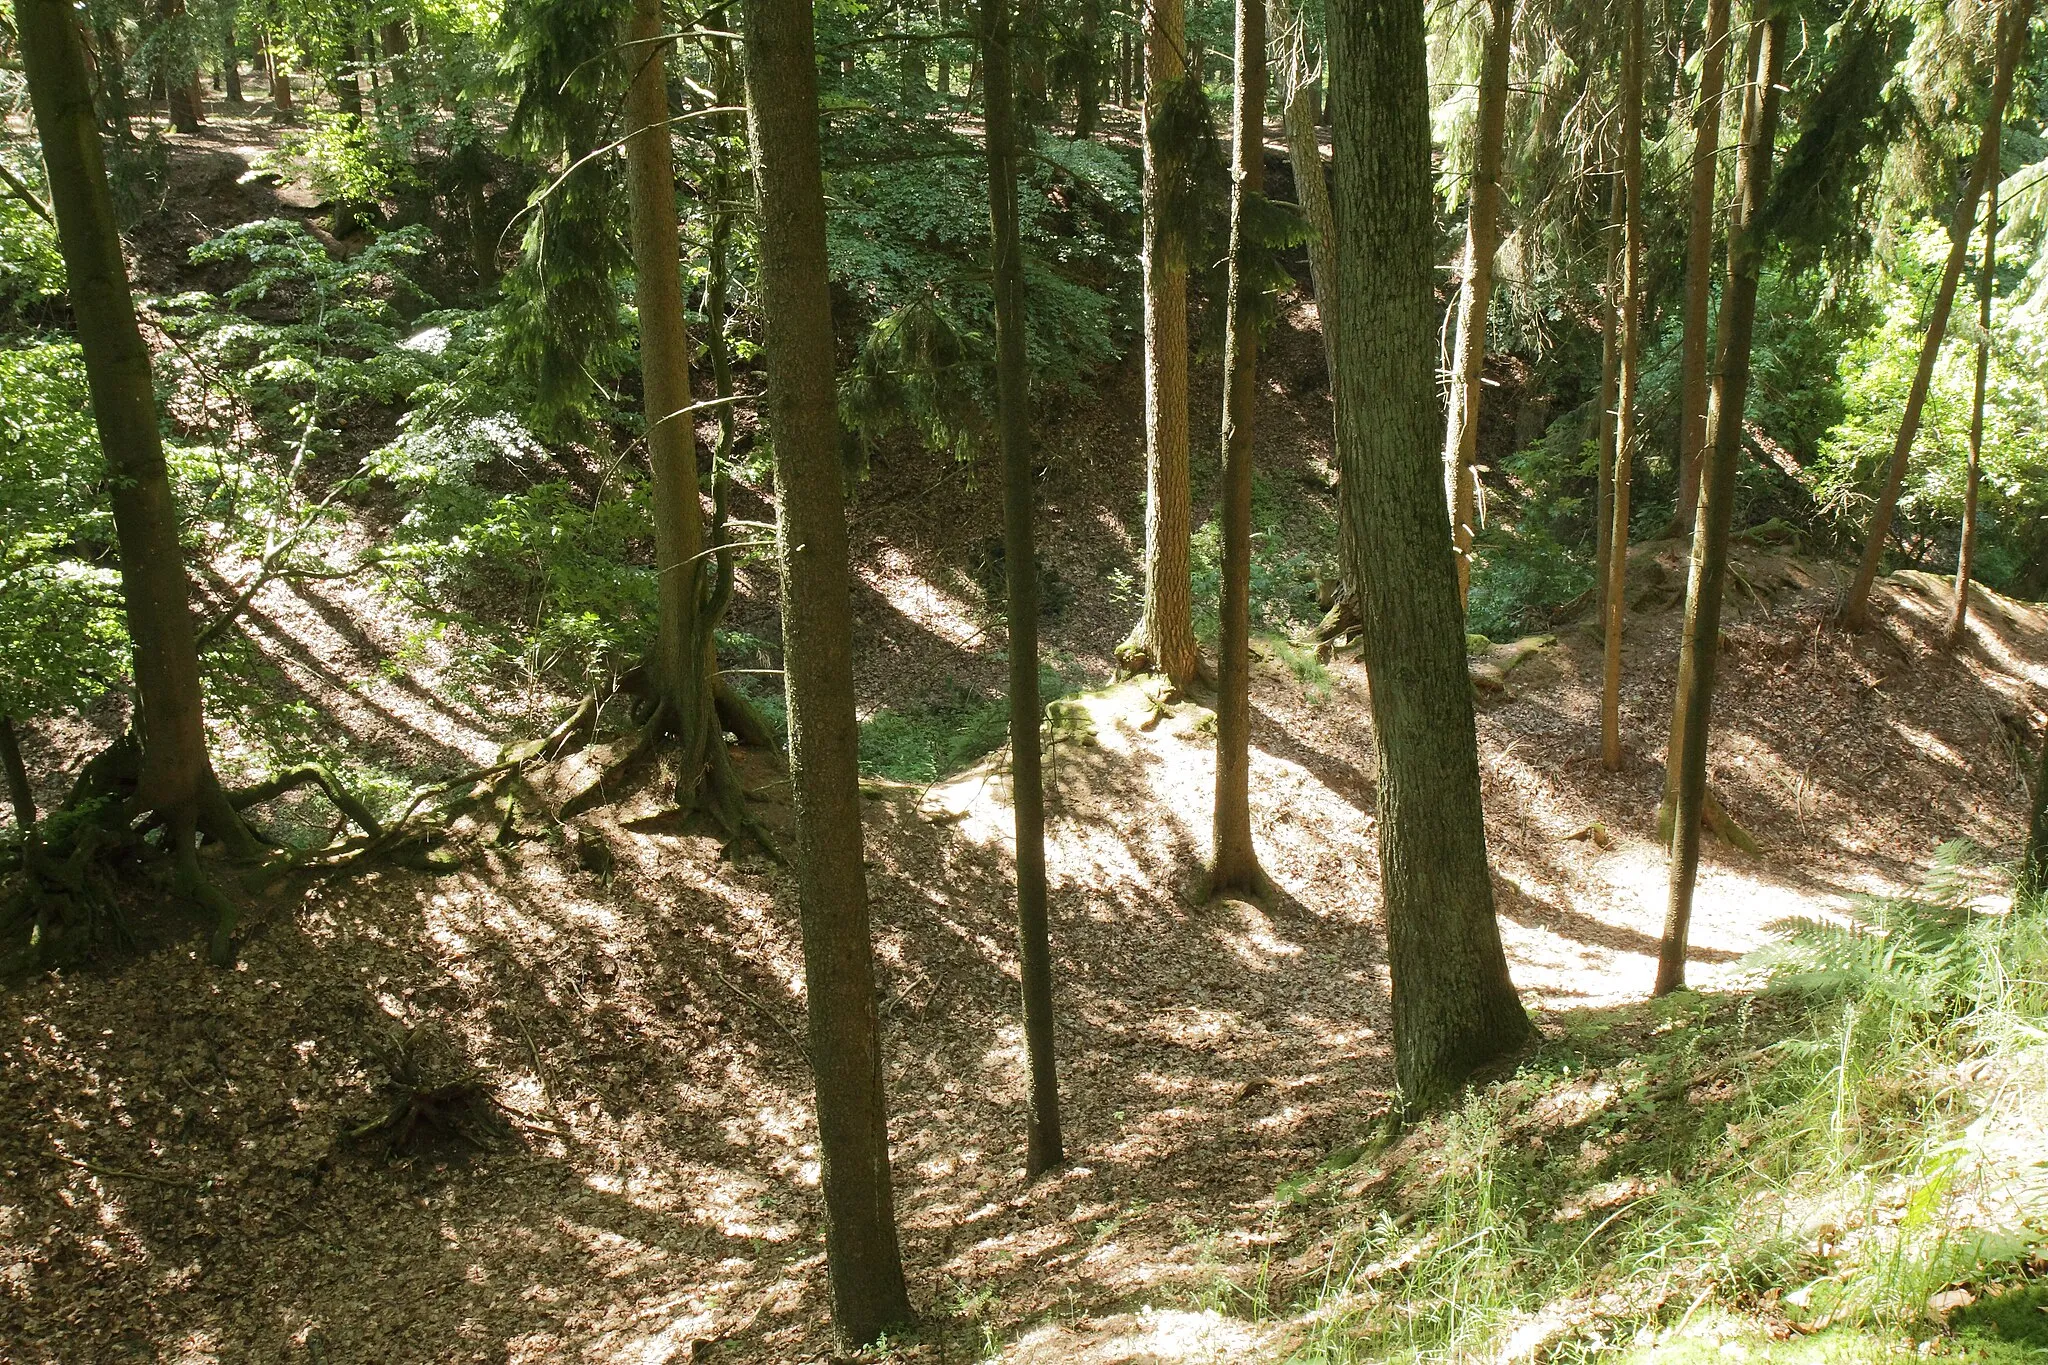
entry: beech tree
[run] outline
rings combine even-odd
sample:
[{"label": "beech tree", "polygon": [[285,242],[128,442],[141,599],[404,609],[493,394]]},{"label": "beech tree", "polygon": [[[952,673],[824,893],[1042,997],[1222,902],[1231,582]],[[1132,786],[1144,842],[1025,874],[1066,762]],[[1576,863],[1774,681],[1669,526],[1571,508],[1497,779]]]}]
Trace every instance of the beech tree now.
[{"label": "beech tree", "polygon": [[1027,1175],[1035,1177],[1064,1163],[1053,1027],[1053,991],[1045,857],[1038,634],[1037,564],[1023,273],[1017,197],[1017,160],[1022,143],[1013,84],[1012,34],[1008,0],[986,0],[983,51],[986,153],[992,245],[991,265],[996,316],[998,424],[1004,467],[1004,542],[1008,600],[1009,724],[1015,829],[1019,955],[1028,1074]]},{"label": "beech tree", "polygon": [[1373,571],[1358,575],[1378,774],[1379,850],[1392,982],[1396,1076],[1404,1102],[1414,1105],[1442,1096],[1479,1065],[1516,1050],[1531,1030],[1512,983],[1494,914],[1465,638],[1438,455],[1441,417],[1436,384],[1435,248],[1424,0],[1331,0],[1328,10],[1335,147],[1335,199],[1341,298],[1337,415],[1343,494],[1355,519],[1353,554]]},{"label": "beech tree", "polygon": [[165,460],[148,351],[138,326],[101,146],[85,52],[72,8],[61,0],[17,0],[15,15],[33,113],[43,148],[74,325],[84,360],[118,542],[124,611],[133,649],[140,765],[131,814],[155,813],[166,822],[183,891],[214,909],[221,917],[212,948],[219,961],[232,954],[234,911],[203,879],[194,852],[200,832],[245,857],[259,848],[220,786],[208,751],[200,668],[184,558],[179,541],[180,516]]},{"label": "beech tree", "polygon": [[2020,59],[2026,50],[2033,0],[2013,0],[2000,25],[1995,73],[1977,149],[1950,227],[1951,245],[1925,327],[1917,366],[1909,389],[1883,487],[1874,505],[1859,566],[1842,605],[1840,619],[1846,628],[1860,631],[1867,622],[1868,597],[1881,563],[1964,264],[1980,199],[1998,170],[2000,134]]},{"label": "beech tree", "polygon": [[742,7],[748,120],[759,211],[759,272],[767,374],[765,412],[774,442],[785,674],[796,829],[795,854],[806,981],[808,1054],[816,1091],[828,1269],[835,1331],[848,1344],[866,1344],[912,1317],[895,1228],[880,1036],[865,876],[853,670],[848,542],[840,457],[812,13],[807,0],[746,0]]},{"label": "beech tree", "polygon": [[1727,268],[1709,414],[1710,452],[1694,531],[1674,709],[1682,717],[1681,746],[1670,764],[1677,772],[1669,893],[1655,988],[1659,996],[1682,988],[1707,791],[1707,750],[1720,628],[1720,613],[1728,567],[1736,470],[1740,455],[1763,246],[1758,214],[1768,192],[1778,117],[1786,12],[1775,0],[1763,0],[1752,20],[1760,33],[1745,99],[1734,200],[1729,219]]}]

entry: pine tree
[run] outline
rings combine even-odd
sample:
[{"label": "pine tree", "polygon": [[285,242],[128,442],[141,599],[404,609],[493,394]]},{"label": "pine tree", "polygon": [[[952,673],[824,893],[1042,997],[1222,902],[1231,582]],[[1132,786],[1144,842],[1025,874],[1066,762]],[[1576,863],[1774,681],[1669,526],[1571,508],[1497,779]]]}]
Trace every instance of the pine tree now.
[{"label": "pine tree", "polygon": [[1048,918],[1040,722],[1037,573],[1022,254],[1017,197],[1017,160],[1022,144],[1013,80],[1012,34],[1008,0],[985,0],[983,58],[986,120],[985,125],[997,339],[998,423],[1004,467],[1004,544],[1008,594],[1009,724],[1015,831],[1020,972],[1028,1072],[1027,1175],[1034,1178],[1064,1163],[1054,1039],[1053,976]]},{"label": "pine tree", "polygon": [[1728,260],[1709,414],[1709,455],[1694,532],[1675,707],[1683,719],[1680,749],[1670,765],[1677,770],[1669,895],[1655,990],[1660,995],[1682,988],[1707,789],[1707,747],[1720,628],[1720,611],[1728,568],[1735,475],[1740,454],[1763,246],[1759,211],[1768,193],[1778,116],[1786,13],[1774,0],[1762,0],[1755,20],[1760,31],[1744,107],[1735,193],[1728,229]]},{"label": "pine tree", "polygon": [[796,862],[807,997],[809,1059],[816,1087],[828,1270],[835,1330],[847,1344],[864,1345],[911,1317],[894,1219],[879,1020],[865,879],[852,656],[850,575],[834,379],[834,354],[811,6],[804,0],[747,0],[743,7],[745,80],[759,214],[759,284],[768,380],[765,411],[775,450],[786,686],[796,827]]},{"label": "pine tree", "polygon": [[1216,782],[1213,817],[1214,852],[1209,888],[1212,894],[1260,895],[1267,886],[1253,843],[1249,808],[1250,670],[1249,611],[1254,420],[1258,396],[1258,271],[1250,269],[1249,218],[1263,192],[1266,77],[1265,0],[1237,0],[1235,17],[1236,75],[1234,90],[1231,215],[1224,369],[1224,408],[1221,441],[1221,514],[1222,554],[1218,677]]}]

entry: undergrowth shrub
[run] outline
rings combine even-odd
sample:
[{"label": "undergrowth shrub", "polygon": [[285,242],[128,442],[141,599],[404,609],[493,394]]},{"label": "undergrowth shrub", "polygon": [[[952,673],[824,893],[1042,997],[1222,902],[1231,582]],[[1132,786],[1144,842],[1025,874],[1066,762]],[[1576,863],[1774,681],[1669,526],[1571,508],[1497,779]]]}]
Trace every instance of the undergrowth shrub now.
[{"label": "undergrowth shrub", "polygon": [[[882,707],[860,725],[860,769],[867,774],[907,783],[931,783],[966,768],[1008,742],[1009,701],[1005,695],[988,696],[951,679],[937,698],[898,707]],[[1053,666],[1040,666],[1040,700],[1047,705],[1067,695],[1073,686],[1067,676]]]}]

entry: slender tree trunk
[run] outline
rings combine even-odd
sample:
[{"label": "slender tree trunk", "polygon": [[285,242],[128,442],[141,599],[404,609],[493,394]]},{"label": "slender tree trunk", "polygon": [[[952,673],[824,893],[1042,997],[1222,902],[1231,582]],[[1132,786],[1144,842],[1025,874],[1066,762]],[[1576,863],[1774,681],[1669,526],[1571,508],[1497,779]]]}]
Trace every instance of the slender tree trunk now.
[{"label": "slender tree trunk", "polygon": [[1478,90],[1474,164],[1469,200],[1464,271],[1453,360],[1444,456],[1452,512],[1453,534],[1461,604],[1469,595],[1472,549],[1477,518],[1475,460],[1494,261],[1498,243],[1498,214],[1512,30],[1513,0],[1489,0],[1490,17]]},{"label": "slender tree trunk", "polygon": [[1620,350],[1617,301],[1621,286],[1622,220],[1622,183],[1619,174],[1613,175],[1607,235],[1608,256],[1602,305],[1602,366],[1599,396],[1600,410],[1597,432],[1596,523],[1596,586],[1603,624],[1609,585],[1613,526],[1613,488],[1617,442],[1617,411]]},{"label": "slender tree trunk", "polygon": [[231,15],[223,25],[223,65],[228,105],[238,109],[247,104],[241,82],[240,66],[241,60],[236,37],[236,29]]},{"label": "slender tree trunk", "polygon": [[2018,64],[2026,49],[2033,0],[2013,0],[2000,31],[1998,65],[1978,149],[1951,226],[1951,245],[1932,310],[1926,323],[1917,367],[1907,396],[1886,479],[1871,517],[1861,562],[1841,609],[1842,625],[1858,631],[1866,625],[1869,594],[1880,567],[1934,369],[1959,284],[1980,197],[1998,169],[2000,134]]},{"label": "slender tree trunk", "polygon": [[735,835],[747,824],[741,791],[730,767],[716,705],[715,627],[731,597],[732,569],[729,554],[719,552],[724,526],[715,527],[708,548],[701,507],[691,386],[671,146],[661,0],[635,0],[627,35],[633,77],[625,101],[627,178],[631,217],[658,586],[659,621],[649,669],[658,703],[651,724],[677,740],[681,755],[676,794],[684,808],[703,808]]},{"label": "slender tree trunk", "polygon": [[839,450],[812,15],[809,0],[747,0],[742,9],[750,136],[759,198],[759,275],[768,375],[765,410],[776,460],[785,662],[796,829],[796,860],[807,994],[809,1056],[816,1087],[829,1280],[836,1331],[849,1344],[865,1344],[911,1317],[894,1222],[880,1032],[865,881],[853,674],[848,541]]},{"label": "slender tree trunk", "polygon": [[1093,138],[1099,126],[1101,93],[1100,30],[1102,0],[1080,0],[1077,39],[1079,61],[1076,76],[1076,110],[1074,133],[1077,138]]},{"label": "slender tree trunk", "polygon": [[45,156],[77,338],[83,352],[94,417],[105,459],[121,567],[125,615],[133,647],[142,760],[135,808],[163,816],[184,870],[197,875],[188,857],[195,830],[201,829],[243,855],[255,845],[220,789],[207,751],[201,678],[179,532],[179,516],[161,444],[150,357],[137,324],[94,115],[84,51],[70,6],[63,0],[17,0],[15,13],[36,124]]},{"label": "slender tree trunk", "polygon": [[[950,99],[952,70],[949,58],[951,37],[942,37],[937,44],[936,90],[942,99]],[[938,24],[942,34],[950,34],[952,22],[951,0],[938,0],[937,7]]]},{"label": "slender tree trunk", "polygon": [[32,834],[37,822],[37,811],[32,787],[30,783],[12,718],[0,714],[0,769],[4,769],[7,790],[16,822],[25,837]]},{"label": "slender tree trunk", "polygon": [[1985,396],[1987,388],[1991,307],[1995,284],[1999,205],[1999,189],[1995,176],[1988,190],[1978,302],[1979,337],[1977,341],[1973,393],[1968,441],[1968,464],[1955,585],[1954,604],[1945,634],[1945,646],[1952,650],[1959,646],[1966,630],[1973,566],[1980,478]]},{"label": "slender tree trunk", "polygon": [[1005,473],[1005,556],[1008,592],[1009,701],[1017,879],[1017,905],[1024,1027],[1028,1065],[1027,1176],[1034,1178],[1064,1163],[1054,1040],[1053,974],[1048,920],[1040,730],[1037,574],[1022,253],[1018,213],[1016,158],[1021,144],[1013,85],[1009,0],[985,0],[983,66],[986,94],[986,135],[997,339],[998,421]]},{"label": "slender tree trunk", "polygon": [[1681,397],[1678,490],[1671,534],[1690,531],[1698,500],[1700,471],[1705,449],[1706,413],[1709,390],[1709,320],[1720,134],[1731,0],[1709,0],[1701,61],[1701,77],[1695,109],[1695,138],[1692,162],[1681,346]]},{"label": "slender tree trunk", "polygon": [[275,117],[281,121],[288,121],[293,118],[295,109],[288,63],[280,44],[272,41],[267,46],[270,99]]},{"label": "slender tree trunk", "polygon": [[1756,216],[1768,192],[1779,107],[1779,80],[1786,24],[1785,10],[1767,2],[1753,80],[1746,90],[1735,194],[1728,231],[1728,268],[1709,416],[1710,454],[1694,533],[1675,707],[1683,714],[1683,743],[1674,765],[1678,768],[1668,903],[1655,988],[1658,996],[1682,988],[1707,789],[1707,753],[1723,594],[1727,572],[1736,471],[1740,453],[1763,243]]},{"label": "slender tree trunk", "polygon": [[1221,437],[1221,507],[1222,557],[1217,709],[1217,746],[1211,894],[1261,895],[1267,887],[1253,842],[1249,809],[1250,667],[1249,610],[1254,422],[1257,400],[1258,327],[1254,275],[1247,279],[1247,254],[1257,248],[1247,241],[1247,219],[1263,190],[1266,77],[1265,0],[1236,0],[1236,72],[1233,120],[1232,192],[1224,369],[1224,408]]},{"label": "slender tree trunk", "polygon": [[1435,248],[1424,0],[1331,0],[1328,9],[1341,295],[1338,427],[1344,494],[1355,506],[1357,536],[1352,552],[1373,566],[1360,580],[1378,777],[1379,842],[1391,972],[1396,1075],[1405,1105],[1441,1098],[1479,1065],[1516,1050],[1531,1030],[1510,979],[1494,913],[1465,642],[1438,456],[1441,419],[1436,378]]},{"label": "slender tree trunk", "polygon": [[1118,656],[1131,671],[1158,670],[1182,688],[1195,682],[1201,666],[1191,618],[1189,423],[1187,378],[1186,243],[1174,204],[1186,201],[1186,149],[1164,146],[1153,133],[1158,107],[1188,77],[1182,0],[1155,0],[1147,7],[1144,161],[1144,301],[1147,488],[1144,602],[1140,621]]},{"label": "slender tree trunk", "polygon": [[1636,445],[1636,400],[1640,362],[1641,263],[1643,255],[1641,193],[1642,168],[1643,0],[1625,0],[1621,124],[1624,240],[1621,273],[1619,378],[1606,598],[1604,604],[1604,668],[1602,710],[1602,755],[1605,768],[1617,772],[1623,763],[1619,711],[1632,464]]}]

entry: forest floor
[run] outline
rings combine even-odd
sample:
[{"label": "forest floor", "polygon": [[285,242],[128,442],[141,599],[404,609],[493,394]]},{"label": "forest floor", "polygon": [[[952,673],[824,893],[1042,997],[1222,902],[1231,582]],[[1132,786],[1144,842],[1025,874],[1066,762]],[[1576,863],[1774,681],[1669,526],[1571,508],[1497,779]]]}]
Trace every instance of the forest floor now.
[{"label": "forest floor", "polygon": [[[448,876],[397,870],[249,888],[249,939],[233,971],[207,967],[198,925],[138,905],[141,943],[125,960],[25,982],[0,997],[1,1111],[0,1256],[0,1357],[26,1361],[797,1361],[830,1355],[793,882],[782,868],[665,813],[652,783],[564,828],[530,814],[501,842],[477,830]],[[1070,591],[1047,640],[1084,688],[1055,732],[1049,838],[1067,1168],[1031,1185],[1022,1180],[1022,1074],[1003,781],[998,760],[931,787],[873,783],[866,807],[899,1221],[921,1331],[890,1358],[925,1361],[1258,1360],[1281,1350],[1266,1327],[1192,1310],[1317,1231],[1275,1191],[1366,1131],[1387,1110],[1391,1084],[1367,684],[1355,661],[1294,667],[1277,647],[1255,672],[1251,808],[1273,895],[1262,905],[1189,899],[1209,838],[1214,725],[1198,701],[1162,701],[1154,682],[1109,683],[1109,651],[1129,626],[1144,510],[1136,373],[1126,367],[1042,425],[1044,554]],[[1913,886],[1938,843],[1960,837],[2013,857],[2025,829],[2021,747],[2048,705],[2048,613],[1983,594],[1966,649],[1936,649],[1948,588],[1925,574],[1886,579],[1873,629],[1851,637],[1828,626],[1837,570],[1770,545],[1744,544],[1728,627],[1712,781],[1763,850],[1749,857],[1709,841],[1693,932],[1693,984],[1738,986],[1744,957],[1786,922]],[[1598,640],[1578,621],[1480,695],[1479,736],[1501,919],[1515,978],[1546,1030],[1648,994],[1666,875],[1654,829],[1674,662],[1684,547],[1658,542],[1632,555],[1622,771],[1598,763]],[[490,688],[460,674],[447,644],[421,652],[400,607],[360,583],[270,585],[250,617],[279,705],[309,704],[308,736],[425,776],[489,758],[568,700],[524,681]],[[974,568],[1000,525],[993,473],[907,452],[879,458],[853,509],[863,707],[1001,683],[1001,631],[984,607]],[[420,1025],[443,1031],[512,1116],[492,1148],[399,1155],[349,1134],[377,1117],[397,1040]],[[1263,485],[1306,524],[1327,517],[1332,468],[1312,305],[1298,306],[1271,342],[1259,427]],[[751,572],[737,625],[773,638],[772,573]],[[35,753],[80,756],[105,718],[33,735]],[[1216,428],[1214,369],[1197,369],[1195,431]],[[234,131],[217,119],[209,157],[240,157]],[[1214,460],[1198,446],[1197,507],[1206,507]],[[773,785],[770,759],[742,759],[749,786]],[[770,830],[786,829],[785,806],[757,805]]]}]

